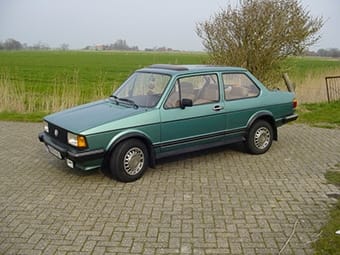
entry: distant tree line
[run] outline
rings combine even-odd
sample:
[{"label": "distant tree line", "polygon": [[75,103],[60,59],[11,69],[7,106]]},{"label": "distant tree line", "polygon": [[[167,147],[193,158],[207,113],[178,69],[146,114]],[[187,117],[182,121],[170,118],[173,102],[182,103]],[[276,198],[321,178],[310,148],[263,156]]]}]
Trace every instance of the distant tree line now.
[{"label": "distant tree line", "polygon": [[24,45],[18,41],[13,39],[7,39],[6,41],[2,42],[0,42],[0,49],[3,50],[20,50],[24,48],[26,46]]},{"label": "distant tree line", "polygon": [[[125,51],[139,51],[139,50],[138,46],[129,46],[126,41],[127,40],[120,39],[118,40],[112,44],[102,44],[90,46],[87,46],[83,49],[85,50],[89,50],[104,51],[108,50]],[[170,48],[164,46],[162,47],[157,47],[149,48],[145,48],[144,51],[159,51],[163,52],[170,51],[177,51]]]},{"label": "distant tree line", "polygon": [[336,48],[332,48],[328,49],[320,49],[316,51],[307,51],[306,50],[305,55],[310,56],[330,57],[335,58],[340,58],[340,50]]},{"label": "distant tree line", "polygon": [[[0,50],[49,50],[51,49],[49,45],[47,43],[39,42],[35,44],[31,45],[27,45],[26,43],[21,43],[21,42],[11,38],[4,41],[0,41]],[[63,50],[68,50],[68,44],[64,43],[62,44],[61,44],[59,48],[56,49]]]},{"label": "distant tree line", "polygon": [[[60,50],[65,50],[63,51],[69,50],[69,45],[65,43],[61,44],[58,48],[52,48],[46,43],[39,42],[33,45],[28,45],[17,40],[11,38],[4,41],[0,41],[0,50],[49,50],[53,49]],[[103,44],[91,46],[86,46],[83,50],[92,50],[103,51],[107,50],[126,51],[139,51],[138,46],[129,46],[126,40],[120,39],[111,44]],[[163,47],[146,48],[145,51],[160,51],[164,52],[169,51],[176,51],[171,48]]]},{"label": "distant tree line", "polygon": [[130,47],[125,40],[120,39],[118,40],[112,44],[104,44],[92,46],[87,46],[83,49],[88,50],[108,50],[127,51],[139,51],[138,46],[134,46]]},{"label": "distant tree line", "polygon": [[[0,41],[0,50],[51,50],[50,46],[46,43],[40,42],[32,45],[28,45],[17,40],[11,38],[4,41]],[[134,46],[130,47],[125,40],[119,39],[115,43],[111,44],[98,45],[94,46],[87,46],[83,49],[88,50],[106,50],[129,51],[139,51],[138,46]],[[320,49],[316,51],[310,51],[308,50],[303,53],[303,55],[310,56],[331,57],[334,58],[340,58],[340,49],[336,48],[331,48],[329,49]],[[153,48],[146,48],[145,51],[160,51],[164,52],[169,51],[177,51],[173,49],[165,47],[155,47]],[[68,50],[70,45],[64,43],[59,46],[61,47],[55,49],[62,50]]]},{"label": "distant tree line", "polygon": [[160,52],[177,52],[180,50],[174,50],[174,49],[163,46],[163,47],[146,48],[145,49],[144,51],[148,51],[155,52],[153,51]]}]

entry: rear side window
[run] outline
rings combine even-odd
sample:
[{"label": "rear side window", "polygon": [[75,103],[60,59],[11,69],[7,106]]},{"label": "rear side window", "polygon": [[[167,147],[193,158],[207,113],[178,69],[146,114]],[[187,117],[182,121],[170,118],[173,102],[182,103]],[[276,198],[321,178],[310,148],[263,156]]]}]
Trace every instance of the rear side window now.
[{"label": "rear side window", "polygon": [[224,92],[226,101],[227,100],[231,100],[247,98],[255,97],[259,95],[260,91],[259,89],[250,78],[246,75],[242,73],[229,73],[227,74],[223,74]]}]

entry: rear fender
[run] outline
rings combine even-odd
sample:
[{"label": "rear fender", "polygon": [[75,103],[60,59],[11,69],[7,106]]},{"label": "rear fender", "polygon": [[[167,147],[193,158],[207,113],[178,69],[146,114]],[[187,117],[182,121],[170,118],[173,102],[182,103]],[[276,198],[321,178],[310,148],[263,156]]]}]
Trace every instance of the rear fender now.
[{"label": "rear fender", "polygon": [[263,112],[258,112],[253,115],[249,120],[247,124],[247,134],[253,124],[257,121],[260,120],[264,120],[268,122],[272,126],[274,134],[273,133],[273,138],[274,140],[278,140],[278,135],[277,128],[275,122],[275,120],[271,112],[267,111],[261,111]]}]

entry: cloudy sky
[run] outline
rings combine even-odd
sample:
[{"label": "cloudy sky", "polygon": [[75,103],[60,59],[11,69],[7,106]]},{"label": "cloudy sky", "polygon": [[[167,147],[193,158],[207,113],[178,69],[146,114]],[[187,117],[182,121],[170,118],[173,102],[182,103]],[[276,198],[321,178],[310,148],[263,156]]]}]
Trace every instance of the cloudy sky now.
[{"label": "cloudy sky", "polygon": [[[57,47],[66,42],[72,50],[82,48],[88,45],[109,44],[119,39],[125,39],[130,46],[137,46],[141,49],[165,46],[181,50],[203,50],[201,40],[195,33],[196,24],[206,20],[221,8],[231,4],[235,6],[238,0],[122,0],[0,0],[0,41],[13,38],[29,45],[35,44],[39,42],[46,43],[51,47]],[[303,5],[315,16],[323,16],[326,22],[321,32],[322,38],[313,50],[320,48],[340,48],[340,35],[339,31],[340,17],[338,13],[340,6],[340,0],[302,0]]]}]

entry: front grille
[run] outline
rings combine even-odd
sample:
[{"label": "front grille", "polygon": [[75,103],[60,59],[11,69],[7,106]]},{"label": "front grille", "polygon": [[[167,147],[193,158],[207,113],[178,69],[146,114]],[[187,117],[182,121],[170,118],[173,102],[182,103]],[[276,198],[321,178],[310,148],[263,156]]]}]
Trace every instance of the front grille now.
[{"label": "front grille", "polygon": [[62,143],[67,144],[67,132],[66,130],[51,123],[48,123],[49,131],[49,135],[55,139]]}]

